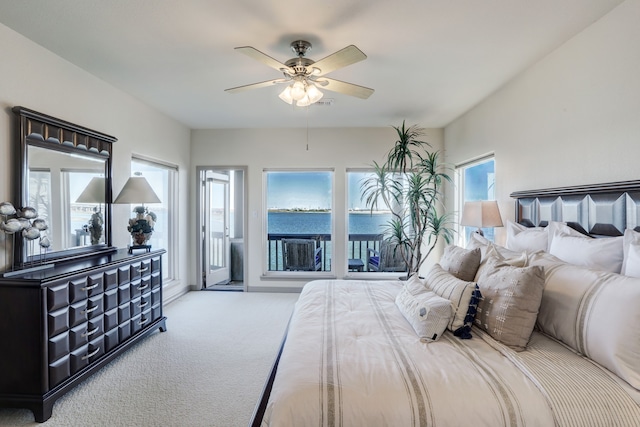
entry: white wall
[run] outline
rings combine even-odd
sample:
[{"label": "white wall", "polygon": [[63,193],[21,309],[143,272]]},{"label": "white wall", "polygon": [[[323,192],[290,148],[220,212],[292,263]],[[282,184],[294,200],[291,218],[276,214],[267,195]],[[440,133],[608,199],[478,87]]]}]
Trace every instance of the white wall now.
[{"label": "white wall", "polygon": [[[346,168],[367,168],[374,160],[380,163],[397,138],[397,133],[390,127],[383,128],[309,129],[309,151],[306,150],[306,129],[253,129],[231,130],[192,130],[191,162],[193,171],[198,166],[247,166],[248,200],[247,214],[249,220],[245,253],[248,263],[245,279],[248,283],[250,290],[273,288],[300,288],[307,280],[265,280],[261,278],[264,268],[263,238],[266,234],[263,222],[264,209],[263,202],[263,169],[268,168],[335,168],[334,213],[336,217],[346,218]],[[346,269],[345,238],[346,234],[344,221],[336,221],[334,250],[332,264],[336,277],[342,277]],[[433,150],[442,150],[442,131],[430,129],[424,139],[431,144]],[[195,222],[195,194],[193,194],[193,213],[191,220]],[[196,255],[192,256],[194,274]],[[195,172],[191,179],[195,183]],[[194,275],[192,282],[197,281]]]},{"label": "white wall", "polygon": [[[179,218],[188,217],[188,183],[190,131],[187,127],[150,108],[134,98],[37,45],[5,26],[0,25],[0,55],[3,59],[0,63],[0,201],[14,201],[12,147],[17,144],[13,131],[15,124],[11,108],[18,105],[44,113],[119,138],[113,147],[114,194],[118,193],[130,175],[130,160],[133,153],[175,164],[179,167]],[[124,248],[131,240],[126,228],[127,220],[131,214],[124,206],[114,206],[113,231],[114,245]],[[188,286],[187,251],[180,252],[179,280],[166,288],[166,297],[185,291]],[[180,226],[178,247],[187,247],[187,224],[183,220]],[[0,271],[10,257],[4,255],[4,233],[0,233]]]},{"label": "white wall", "polygon": [[[496,166],[496,195],[504,219],[514,219],[514,202],[508,195],[514,191],[563,186],[639,179],[640,137],[640,0],[628,0],[520,75],[466,114],[445,128],[446,160],[456,164],[489,152],[495,152]],[[498,240],[504,240],[504,229],[497,229]],[[448,197],[449,208],[453,209],[453,199]]]}]

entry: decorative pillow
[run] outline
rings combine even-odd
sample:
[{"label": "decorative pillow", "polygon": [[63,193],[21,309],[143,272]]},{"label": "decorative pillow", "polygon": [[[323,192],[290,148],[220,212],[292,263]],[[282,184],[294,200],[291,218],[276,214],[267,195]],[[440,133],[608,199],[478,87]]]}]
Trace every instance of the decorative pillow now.
[{"label": "decorative pillow", "polygon": [[535,325],[543,290],[545,277],[543,267],[533,266],[520,268],[501,263],[497,258],[490,258],[482,269],[478,282],[482,297],[479,303],[475,320],[475,324],[484,330],[495,339],[520,352],[525,349]]},{"label": "decorative pillow", "polygon": [[508,220],[506,225],[507,231],[506,248],[513,251],[524,251],[533,252],[541,250],[545,251],[548,249],[549,237],[547,230],[541,227],[527,227]]},{"label": "decorative pillow", "polygon": [[608,272],[594,270],[565,263],[550,254],[539,253],[529,256],[529,263],[543,267],[546,275],[546,281],[537,322],[538,329],[555,338],[614,373],[640,391],[640,330],[637,326],[640,322],[640,278],[628,277]]},{"label": "decorative pillow", "polygon": [[449,245],[445,247],[443,256],[441,258],[440,263],[441,267],[459,279],[466,281],[473,281],[481,260],[481,250],[478,248],[468,250],[454,245]]},{"label": "decorative pillow", "polygon": [[623,275],[634,277],[640,277],[640,233],[632,229],[626,229],[623,238],[623,262],[621,271]]},{"label": "decorative pillow", "polygon": [[402,314],[411,325],[422,342],[430,342],[435,341],[443,334],[447,327],[452,316],[451,303],[447,300],[438,296],[434,292],[426,291],[416,294],[412,293],[410,287],[405,285],[398,294],[395,301]]},{"label": "decorative pillow", "polygon": [[478,285],[476,284],[472,294],[467,312],[465,317],[463,326],[455,330],[454,331],[454,335],[462,339],[472,339],[471,329],[475,320],[475,317],[477,313],[477,307],[480,300],[482,296],[480,291]]},{"label": "decorative pillow", "polygon": [[465,327],[467,316],[469,313],[471,300],[476,287],[475,283],[459,279],[450,273],[446,271],[438,264],[434,264],[425,276],[425,282],[427,289],[434,292],[439,296],[445,298],[451,302],[453,310],[453,315],[448,326],[449,330],[455,333],[459,329]]},{"label": "decorative pillow", "polygon": [[623,237],[603,238],[594,238],[583,236],[580,237],[567,235],[562,232],[555,232],[549,249],[549,253],[568,263],[589,268],[617,273],[621,272],[624,255],[623,246]]}]

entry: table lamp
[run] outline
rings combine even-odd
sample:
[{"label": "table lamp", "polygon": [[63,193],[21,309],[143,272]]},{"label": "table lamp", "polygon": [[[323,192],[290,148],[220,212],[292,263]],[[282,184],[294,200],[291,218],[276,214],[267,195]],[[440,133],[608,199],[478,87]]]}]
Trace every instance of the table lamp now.
[{"label": "table lamp", "polygon": [[477,227],[476,233],[485,236],[481,228],[497,227],[501,227],[503,226],[497,202],[495,201],[475,201],[465,202],[461,221],[461,225],[466,226]]},{"label": "table lamp", "polygon": [[161,203],[160,199],[153,190],[148,182],[140,173],[136,173],[134,177],[130,177],[121,191],[114,201],[115,204],[133,204],[140,203],[141,206],[135,206],[136,217],[129,219],[128,230],[131,234],[133,241],[133,245],[129,247],[130,254],[133,249],[145,249],[150,252],[151,246],[147,243],[153,232],[153,227],[157,217],[153,212],[148,212],[144,204],[147,203]]}]

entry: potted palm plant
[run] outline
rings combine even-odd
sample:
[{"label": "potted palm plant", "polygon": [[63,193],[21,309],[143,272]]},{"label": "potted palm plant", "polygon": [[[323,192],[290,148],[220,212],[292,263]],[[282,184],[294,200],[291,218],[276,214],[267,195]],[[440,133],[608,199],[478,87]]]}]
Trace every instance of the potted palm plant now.
[{"label": "potted palm plant", "polygon": [[406,265],[407,277],[417,273],[436,246],[440,238],[449,243],[453,236],[449,214],[443,213],[443,195],[442,188],[445,181],[451,182],[447,167],[439,163],[439,152],[429,150],[432,145],[421,140],[425,130],[414,125],[406,128],[404,120],[401,127],[393,127],[397,133],[398,138],[382,163],[373,162],[373,175],[361,183],[362,198],[371,212],[383,207],[391,212],[391,219],[385,224],[383,233],[384,237],[401,256]]}]

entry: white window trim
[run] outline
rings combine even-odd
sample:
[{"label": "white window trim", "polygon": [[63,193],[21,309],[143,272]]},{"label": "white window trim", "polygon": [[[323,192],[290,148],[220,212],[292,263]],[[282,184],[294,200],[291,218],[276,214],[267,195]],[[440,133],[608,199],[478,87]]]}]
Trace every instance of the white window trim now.
[{"label": "white window trim", "polygon": [[179,208],[178,207],[177,192],[179,181],[179,166],[171,163],[143,155],[133,153],[131,157],[131,162],[135,161],[141,163],[146,163],[152,166],[166,168],[173,172],[169,174],[168,191],[170,196],[170,200],[167,204],[168,236],[167,250],[168,254],[167,259],[167,265],[163,265],[163,270],[165,270],[166,278],[163,278],[163,288],[178,281],[179,275],[179,268],[177,244],[178,240]]},{"label": "white window trim", "polygon": [[455,223],[458,245],[466,245],[464,230],[464,226],[460,225],[462,212],[464,204],[465,185],[464,178],[464,171],[468,168],[481,164],[490,160],[494,160],[494,175],[497,167],[494,152],[490,152],[455,165],[454,191],[455,193],[454,201]]},{"label": "white window trim", "polygon": [[329,271],[313,272],[281,271],[270,271],[269,268],[266,255],[269,249],[268,233],[267,181],[266,176],[268,172],[332,172],[331,186],[332,190],[331,204],[331,240],[335,254],[336,240],[336,235],[335,231],[336,225],[335,205],[336,189],[335,168],[311,167],[313,168],[264,168],[262,174],[262,228],[261,232],[262,248],[262,271],[261,280],[293,280],[298,281],[316,279],[336,279],[335,266],[335,262],[331,261]]}]

